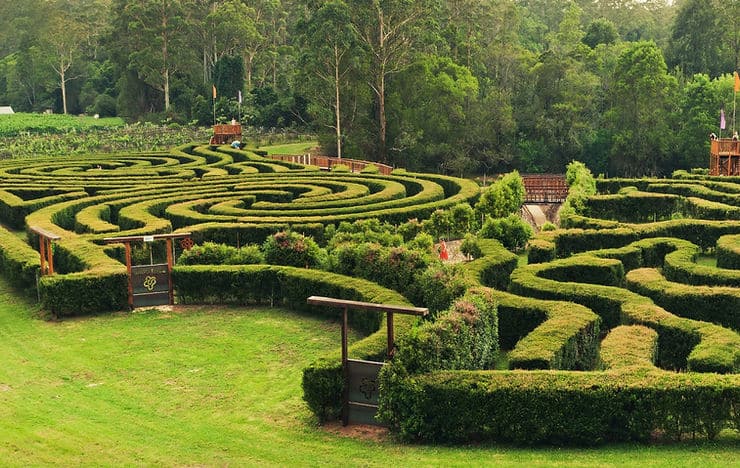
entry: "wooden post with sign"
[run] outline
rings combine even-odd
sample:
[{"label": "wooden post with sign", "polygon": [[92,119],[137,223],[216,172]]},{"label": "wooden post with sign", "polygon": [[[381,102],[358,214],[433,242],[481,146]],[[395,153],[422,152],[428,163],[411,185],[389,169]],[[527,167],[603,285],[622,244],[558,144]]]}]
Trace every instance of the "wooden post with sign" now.
[{"label": "wooden post with sign", "polygon": [[[153,235],[116,237],[103,239],[106,244],[123,243],[125,248],[125,257],[128,276],[128,304],[132,309],[138,306],[172,304],[174,303],[174,289],[172,279],[172,271],[174,262],[173,247],[173,239],[182,238],[189,241],[180,243],[186,248],[192,247],[193,243],[189,238],[191,232],[181,233],[157,234]],[[150,243],[160,240],[166,240],[166,264],[155,264],[140,266],[132,266],[131,242],[143,242]]]},{"label": "wooden post with sign", "polygon": [[395,350],[394,333],[394,314],[398,313],[410,315],[423,316],[428,314],[428,308],[411,307],[363,302],[316,296],[312,296],[307,299],[307,304],[339,308],[343,308],[341,323],[341,338],[342,368],[344,380],[343,391],[342,422],[345,426],[352,422],[360,422],[372,424],[378,424],[374,417],[377,410],[377,376],[384,363],[380,362],[350,359],[348,355],[348,309],[360,309],[386,313],[387,339],[386,357],[392,359]]}]

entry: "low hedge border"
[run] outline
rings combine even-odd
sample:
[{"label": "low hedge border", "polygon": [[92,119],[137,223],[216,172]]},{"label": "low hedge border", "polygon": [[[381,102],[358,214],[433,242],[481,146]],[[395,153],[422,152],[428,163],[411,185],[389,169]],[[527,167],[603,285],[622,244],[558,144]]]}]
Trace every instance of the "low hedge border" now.
[{"label": "low hedge border", "polygon": [[697,246],[679,248],[675,251],[666,255],[663,267],[663,273],[668,280],[673,282],[699,286],[703,285],[708,286],[717,286],[740,287],[740,270],[735,270],[713,267],[699,264],[695,261],[700,252]]},{"label": "low hedge border", "polygon": [[40,269],[40,254],[22,239],[12,232],[0,226],[0,270],[5,278],[11,281],[14,286],[21,288],[31,288],[36,286],[36,277]]},{"label": "low hedge border", "polygon": [[381,370],[380,413],[383,419],[403,440],[443,443],[457,443],[489,440],[527,444],[592,445],[610,441],[649,440],[656,431],[678,440],[686,434],[698,434],[713,438],[725,427],[739,427],[734,412],[740,403],[740,376],[690,373],[678,374],[655,370],[628,368],[602,372],[536,371],[443,371],[404,377],[391,365]]}]

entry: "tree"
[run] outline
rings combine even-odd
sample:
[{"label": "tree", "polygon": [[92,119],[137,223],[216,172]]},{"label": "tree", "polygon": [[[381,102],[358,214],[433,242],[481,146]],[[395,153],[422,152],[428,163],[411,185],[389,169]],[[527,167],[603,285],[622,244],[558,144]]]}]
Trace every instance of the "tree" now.
[{"label": "tree", "polygon": [[[678,151],[679,159],[671,169],[678,168],[689,169],[695,167],[705,167],[709,151],[709,143],[708,134],[716,129],[718,124],[717,110],[722,105],[717,91],[706,74],[697,74],[687,83],[681,92],[680,104],[681,126],[678,136]],[[731,86],[730,79],[726,79],[727,85]]]},{"label": "tree", "polygon": [[723,42],[723,29],[714,0],[687,0],[680,8],[673,26],[669,50],[670,65],[679,67],[688,77],[698,73],[707,73],[711,76],[717,76],[733,64],[720,55]]},{"label": "tree", "polygon": [[61,11],[54,14],[44,29],[44,38],[42,46],[47,55],[48,64],[54,71],[58,79],[58,85],[61,90],[63,113],[68,114],[67,91],[67,83],[81,76],[81,74],[69,75],[70,70],[79,57],[84,36],[84,30],[81,24],[68,16],[66,12]]},{"label": "tree", "polygon": [[428,6],[426,1],[400,0],[353,0],[350,4],[353,14],[352,25],[363,46],[367,55],[367,61],[365,69],[366,82],[371,88],[376,99],[377,137],[378,135],[376,155],[383,164],[388,162],[386,101],[387,93],[387,80],[391,75],[399,73],[412,61],[415,42],[419,34],[419,27]]},{"label": "tree", "polygon": [[218,95],[232,99],[237,99],[238,93],[241,92],[244,86],[244,68],[241,56],[223,56],[215,63],[213,75],[213,81],[217,89]]},{"label": "tree", "polygon": [[614,143],[611,154],[611,167],[621,175],[632,176],[648,174],[656,175],[664,171],[662,165],[665,161],[674,142],[672,137],[670,118],[672,112],[673,96],[677,87],[675,79],[667,73],[666,65],[660,50],[654,42],[637,42],[628,45],[620,56],[615,70],[613,95],[614,101],[606,117],[613,133]]},{"label": "tree", "polygon": [[114,20],[115,30],[113,34],[119,38],[126,38],[118,46],[120,51],[123,48],[127,67],[135,71],[146,84],[163,93],[164,111],[170,111],[170,86],[174,74],[188,69],[194,61],[193,49],[188,45],[190,28],[185,3],[181,0],[145,0],[134,2],[117,0],[118,4],[114,11],[116,16]]},{"label": "tree", "polygon": [[524,202],[526,193],[523,180],[518,171],[513,171],[504,175],[484,190],[479,200],[475,206],[475,210],[481,217],[490,216],[494,218],[502,218],[518,212]]},{"label": "tree", "polygon": [[316,83],[312,88],[312,95],[322,108],[333,109],[333,123],[329,125],[335,132],[337,157],[342,158],[342,90],[347,75],[355,67],[358,37],[350,24],[350,11],[346,3],[340,0],[332,0],[322,5],[316,10],[311,12],[309,17],[299,25],[304,53],[300,59],[301,69],[305,72],[310,81]]},{"label": "tree", "polygon": [[583,43],[587,45],[593,50],[598,44],[611,44],[615,42],[620,38],[614,23],[604,18],[599,18],[590,23],[582,40]]},{"label": "tree", "polygon": [[478,83],[467,68],[456,64],[448,58],[431,55],[424,55],[393,79],[394,91],[388,97],[388,114],[391,118],[389,129],[390,148],[397,156],[394,162],[402,162],[405,167],[432,170],[439,169],[454,170],[457,174],[473,168],[473,162],[463,145],[467,114],[466,107],[468,102],[476,99],[478,92]]}]

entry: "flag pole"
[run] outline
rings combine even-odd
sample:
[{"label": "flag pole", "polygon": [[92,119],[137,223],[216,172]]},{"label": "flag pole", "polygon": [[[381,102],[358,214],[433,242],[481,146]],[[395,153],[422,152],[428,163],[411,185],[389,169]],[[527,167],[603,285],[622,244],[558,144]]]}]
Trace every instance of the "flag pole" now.
[{"label": "flag pole", "polygon": [[736,102],[737,92],[740,91],[740,77],[737,71],[733,72],[734,82],[734,87],[733,110],[733,136],[736,129],[736,122],[735,118],[736,112]]},{"label": "flag pole", "polygon": [[215,84],[213,84],[212,93],[213,120],[213,124],[215,127],[216,123],[216,111],[215,104],[217,93],[216,89]]},{"label": "flag pole", "polygon": [[242,99],[242,95],[241,91],[238,91],[238,121],[240,125],[241,123],[241,109]]}]

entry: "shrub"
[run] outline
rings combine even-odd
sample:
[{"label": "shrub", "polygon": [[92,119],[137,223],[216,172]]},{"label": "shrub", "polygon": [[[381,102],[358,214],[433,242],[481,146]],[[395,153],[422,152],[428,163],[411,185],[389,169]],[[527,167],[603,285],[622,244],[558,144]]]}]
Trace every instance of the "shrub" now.
[{"label": "shrub", "polygon": [[469,259],[475,259],[479,258],[483,256],[483,252],[478,239],[474,234],[468,232],[465,236],[460,246],[460,252],[465,255]]},{"label": "shrub", "polygon": [[420,273],[417,280],[418,286],[416,299],[428,308],[431,316],[434,317],[438,313],[450,307],[453,301],[464,294],[475,283],[466,278],[457,266],[443,263],[434,263]]},{"label": "shrub", "polygon": [[487,218],[478,234],[484,238],[497,239],[508,249],[512,251],[517,251],[523,249],[533,234],[533,228],[518,216],[513,214],[505,218]]},{"label": "shrub", "polygon": [[397,229],[397,233],[401,235],[403,239],[407,242],[417,236],[422,230],[422,223],[418,219],[414,218],[404,223],[399,225]]},{"label": "shrub", "polygon": [[549,222],[544,223],[541,228],[541,231],[545,231],[545,232],[549,231],[553,231],[558,229],[557,225],[554,224],[554,223],[547,221]]},{"label": "shrub", "polygon": [[516,170],[503,176],[495,182],[484,191],[475,207],[475,209],[481,217],[490,216],[496,218],[501,218],[517,212],[521,207],[524,201],[526,193],[523,180]]},{"label": "shrub", "polygon": [[323,263],[325,254],[312,238],[290,231],[281,231],[267,238],[263,245],[264,256],[267,263],[278,265],[284,265],[311,268],[316,267]]},{"label": "shrub", "polygon": [[360,173],[367,174],[378,174],[380,173],[380,169],[376,165],[372,164],[367,164],[360,172]]},{"label": "shrub", "polygon": [[117,115],[116,100],[115,98],[106,94],[99,94],[95,99],[94,103],[92,107],[92,112],[97,114],[101,117],[113,117]]},{"label": "shrub", "polygon": [[493,365],[498,349],[498,330],[496,305],[492,298],[482,290],[470,292],[458,300],[445,312],[439,315],[434,322],[427,322],[413,329],[397,341],[398,348],[393,361],[394,366],[403,367],[406,372],[413,374],[446,369],[486,369]]},{"label": "shrub", "polygon": [[348,166],[344,164],[336,164],[331,167],[331,171],[333,172],[346,173],[351,172],[349,166]]},{"label": "shrub", "polygon": [[228,263],[227,259],[231,257],[236,249],[232,247],[212,242],[206,242],[201,245],[194,246],[189,250],[184,251],[180,256],[177,262],[180,265],[189,265],[202,264],[219,265]]},{"label": "shrub", "polygon": [[432,236],[427,233],[421,232],[415,237],[406,243],[406,247],[410,249],[430,253],[433,251],[434,245],[434,240]]}]

